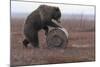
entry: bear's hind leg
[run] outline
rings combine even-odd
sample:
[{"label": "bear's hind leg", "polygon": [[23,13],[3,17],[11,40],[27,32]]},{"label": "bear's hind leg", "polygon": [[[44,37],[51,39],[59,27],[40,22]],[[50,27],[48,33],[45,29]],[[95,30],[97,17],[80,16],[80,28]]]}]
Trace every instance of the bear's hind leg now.
[{"label": "bear's hind leg", "polygon": [[23,40],[23,44],[26,48],[27,47],[29,43],[30,42],[26,39]]}]

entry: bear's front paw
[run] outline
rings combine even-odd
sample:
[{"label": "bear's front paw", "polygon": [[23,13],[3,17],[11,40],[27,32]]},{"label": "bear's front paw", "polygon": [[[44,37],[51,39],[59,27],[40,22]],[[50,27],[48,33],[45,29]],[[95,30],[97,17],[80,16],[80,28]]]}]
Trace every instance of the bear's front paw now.
[{"label": "bear's front paw", "polygon": [[45,32],[46,37],[48,33],[49,32]]}]

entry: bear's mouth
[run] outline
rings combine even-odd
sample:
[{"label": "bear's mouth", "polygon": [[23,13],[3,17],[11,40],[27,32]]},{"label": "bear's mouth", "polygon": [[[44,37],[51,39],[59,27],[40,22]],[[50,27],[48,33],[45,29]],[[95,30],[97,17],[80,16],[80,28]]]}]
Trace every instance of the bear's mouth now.
[{"label": "bear's mouth", "polygon": [[61,23],[60,19],[56,20],[59,22],[57,23]]},{"label": "bear's mouth", "polygon": [[61,23],[60,20],[58,20],[52,19],[51,21],[57,25],[62,27],[61,24],[58,23]]},{"label": "bear's mouth", "polygon": [[54,19],[50,20],[56,24],[61,23],[60,19],[56,20]]}]

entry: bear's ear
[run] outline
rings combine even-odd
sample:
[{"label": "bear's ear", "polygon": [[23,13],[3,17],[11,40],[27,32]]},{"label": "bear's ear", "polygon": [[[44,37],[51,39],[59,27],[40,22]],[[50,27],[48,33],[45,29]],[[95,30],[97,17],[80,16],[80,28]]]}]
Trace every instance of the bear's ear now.
[{"label": "bear's ear", "polygon": [[59,8],[57,7],[54,8],[56,9],[54,10],[59,11]]}]

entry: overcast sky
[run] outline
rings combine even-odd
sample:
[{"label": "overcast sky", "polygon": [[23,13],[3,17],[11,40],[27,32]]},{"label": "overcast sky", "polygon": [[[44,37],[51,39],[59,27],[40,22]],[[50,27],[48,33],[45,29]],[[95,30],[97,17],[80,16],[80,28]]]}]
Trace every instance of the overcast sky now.
[{"label": "overcast sky", "polygon": [[39,5],[44,4],[54,6],[56,6],[60,8],[61,12],[65,14],[65,13],[68,14],[92,14],[93,15],[95,10],[93,6],[84,6],[76,5],[72,5],[58,4],[45,3],[41,3],[29,2],[24,2],[16,1],[12,1],[11,4],[11,12],[14,13],[29,13],[35,10]]}]

